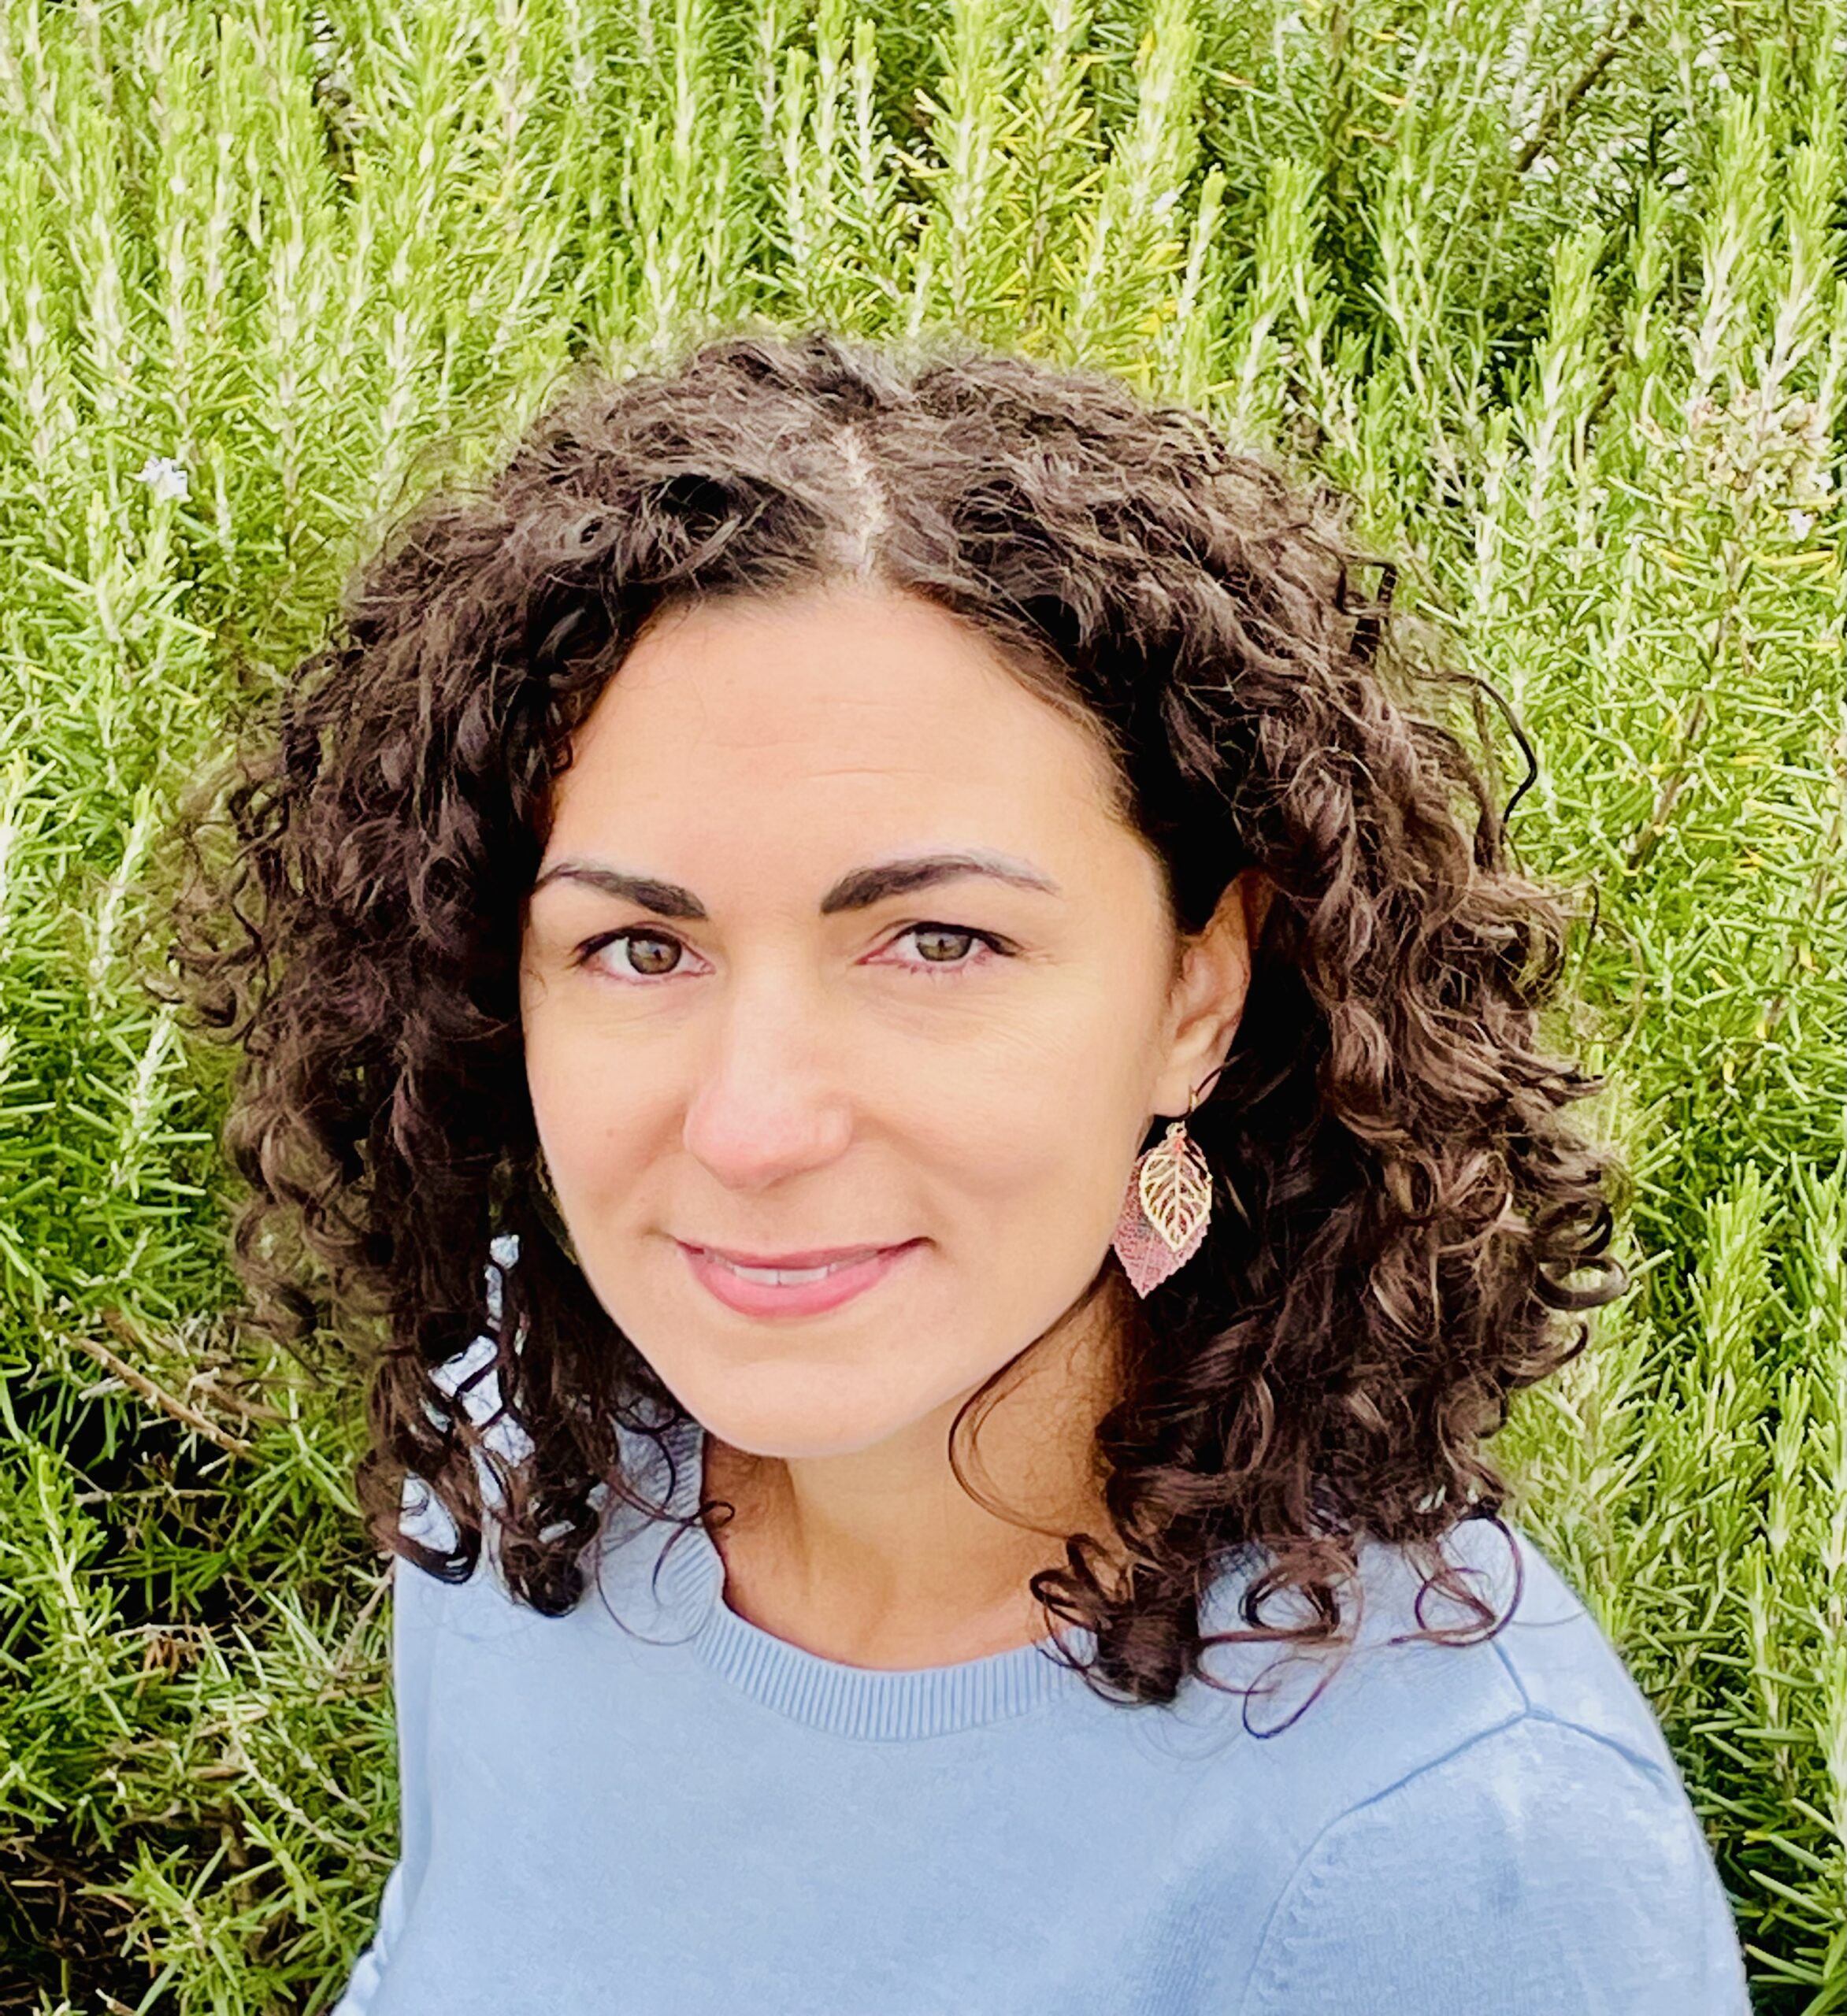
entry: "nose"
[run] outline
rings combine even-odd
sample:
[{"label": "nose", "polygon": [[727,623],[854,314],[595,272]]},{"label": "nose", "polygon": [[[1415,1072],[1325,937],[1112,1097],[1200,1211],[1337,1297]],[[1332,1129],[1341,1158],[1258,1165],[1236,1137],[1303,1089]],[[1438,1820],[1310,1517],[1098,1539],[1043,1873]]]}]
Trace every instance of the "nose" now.
[{"label": "nose", "polygon": [[750,1191],[826,1165],[841,1154],[851,1138],[854,1121],[853,1097],[838,1065],[842,1046],[830,1036],[813,998],[798,988],[758,986],[734,998],[704,1057],[688,1103],[682,1136],[684,1147],[726,1188]]}]

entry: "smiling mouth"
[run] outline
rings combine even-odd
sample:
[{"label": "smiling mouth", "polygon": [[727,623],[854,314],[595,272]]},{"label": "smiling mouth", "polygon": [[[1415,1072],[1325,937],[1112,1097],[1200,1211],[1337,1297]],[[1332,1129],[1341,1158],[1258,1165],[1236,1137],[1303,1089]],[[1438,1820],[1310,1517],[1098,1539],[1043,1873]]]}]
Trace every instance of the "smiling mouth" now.
[{"label": "smiling mouth", "polygon": [[899,1245],[883,1246],[874,1245],[813,1251],[782,1255],[746,1255],[681,1241],[688,1250],[744,1280],[766,1285],[798,1285],[817,1281],[882,1254],[899,1251]]}]

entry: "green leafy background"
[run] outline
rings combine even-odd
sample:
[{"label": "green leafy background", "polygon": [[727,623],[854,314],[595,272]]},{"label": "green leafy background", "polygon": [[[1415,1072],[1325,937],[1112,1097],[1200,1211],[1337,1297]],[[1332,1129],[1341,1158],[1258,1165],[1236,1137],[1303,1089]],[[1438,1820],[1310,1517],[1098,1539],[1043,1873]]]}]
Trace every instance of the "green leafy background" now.
[{"label": "green leafy background", "polygon": [[1405,560],[1401,593],[1522,710],[1542,761],[1514,826],[1524,862],[1593,897],[1573,939],[1569,1039],[1610,1077],[1600,1116],[1636,1172],[1626,1244],[1639,1285],[1566,1374],[1524,1396],[1494,1448],[1519,1483],[1515,1511],[1589,1602],[1661,1718],[1734,1900],[1760,2010],[1847,2010],[1847,1345],[1843,1340],[1842,417],[1844,210],[1841,13],[1810,0],[898,0],[860,14],[836,0],[345,0],[308,12],[281,0],[0,0],[0,2010],[325,2010],[369,1932],[395,1841],[387,1586],[350,1499],[361,1421],[350,1392],[252,1341],[224,1254],[231,1186],[216,1145],[227,1069],[150,992],[178,791],[328,622],[344,576],[409,498],[495,456],[574,358],[646,366],[744,318],[874,334],[950,323],[997,343],[1111,368],[1358,497],[1361,531]]}]

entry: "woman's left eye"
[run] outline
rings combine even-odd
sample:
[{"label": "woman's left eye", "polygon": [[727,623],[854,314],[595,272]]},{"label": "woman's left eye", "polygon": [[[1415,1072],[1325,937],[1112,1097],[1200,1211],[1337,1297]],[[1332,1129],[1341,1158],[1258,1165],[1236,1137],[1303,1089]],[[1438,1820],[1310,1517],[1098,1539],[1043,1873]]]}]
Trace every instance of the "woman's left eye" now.
[{"label": "woman's left eye", "polygon": [[[986,947],[988,957],[1008,955],[1003,943],[990,935],[969,928],[929,924],[907,928],[894,943],[909,939],[959,941]],[[915,964],[924,968],[959,971],[988,962],[987,957],[927,958]]]}]

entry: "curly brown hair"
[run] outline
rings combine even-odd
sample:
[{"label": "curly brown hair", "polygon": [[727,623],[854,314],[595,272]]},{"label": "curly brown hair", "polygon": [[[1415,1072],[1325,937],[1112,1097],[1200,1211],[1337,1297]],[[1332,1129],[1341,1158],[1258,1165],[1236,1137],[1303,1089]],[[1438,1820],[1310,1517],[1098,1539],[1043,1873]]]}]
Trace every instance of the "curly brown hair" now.
[{"label": "curly brown hair", "polygon": [[[358,1476],[375,1537],[446,1580],[473,1573],[490,1510],[509,1589],[547,1614],[575,1604],[612,1495],[634,1504],[617,1429],[654,1436],[686,1415],[548,1234],[531,1179],[536,1144],[517,1003],[520,930],[573,735],[657,610],[717,592],[771,597],[858,576],[936,603],[993,638],[1033,691],[1101,731],[1121,784],[1118,812],[1158,850],[1178,927],[1200,932],[1233,876],[1255,868],[1273,888],[1236,1042],[1189,1127],[1214,1171],[1215,1208],[1204,1248],[1127,1315],[1121,1393],[1096,1431],[1107,1506],[1132,1573],[1106,1589],[1082,1534],[1029,1587],[1045,1610],[1096,1633],[1091,1684],[1137,1702],[1170,1702],[1214,1644],[1347,1644],[1338,1595],[1363,1536],[1404,1546],[1424,1579],[1500,1629],[1438,1544],[1464,1518],[1497,1519],[1507,1487],[1478,1445],[1505,1421],[1508,1399],[1584,1348],[1583,1312],[1615,1296],[1609,1155],[1567,1126],[1565,1109],[1596,1084],[1540,1047],[1537,1022],[1560,984],[1566,912],[1509,864],[1483,692],[1390,604],[1393,569],[1349,543],[1342,500],[1227,446],[1196,413],[1149,403],[1116,377],[996,352],[940,333],[903,344],[738,329],[654,373],[580,367],[489,477],[458,482],[414,508],[350,583],[339,621],[184,813],[192,876],[176,903],[173,958],[198,1020],[242,1047],[224,1145],[254,1194],[238,1208],[232,1251],[270,1333],[298,1343],[332,1306],[350,1343],[369,1315],[372,1444]],[[483,1249],[506,1230],[521,1238],[487,1372],[529,1454],[507,1461],[439,1369],[482,1334]],[[1230,1552],[1268,1551],[1241,1598],[1245,1631],[1202,1636],[1199,1603]],[[406,1476],[424,1479],[458,1533],[447,1551],[399,1531]],[[236,840],[226,865],[208,871],[195,838],[224,803]],[[1308,1622],[1266,1623],[1262,1606],[1280,1592],[1307,1599]],[[298,1230],[294,1266],[258,1239],[278,1214]]]}]

